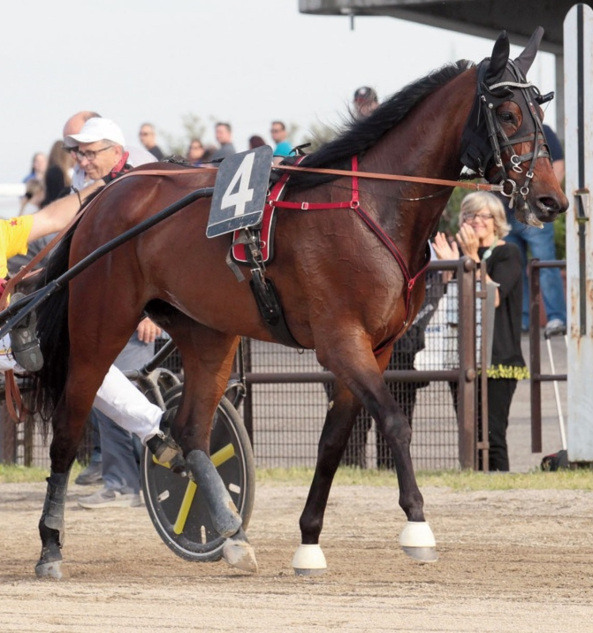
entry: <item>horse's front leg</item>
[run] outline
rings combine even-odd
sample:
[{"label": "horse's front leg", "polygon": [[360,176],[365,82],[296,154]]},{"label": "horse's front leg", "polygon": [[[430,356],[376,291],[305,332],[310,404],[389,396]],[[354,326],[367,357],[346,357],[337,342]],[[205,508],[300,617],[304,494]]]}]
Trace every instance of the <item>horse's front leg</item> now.
[{"label": "horse's front leg", "polygon": [[437,560],[436,545],[435,539],[432,531],[424,516],[424,502],[415,477],[410,449],[412,433],[412,427],[406,415],[390,395],[383,408],[379,400],[374,408],[371,401],[367,401],[367,408],[376,421],[378,431],[383,435],[392,452],[400,490],[399,504],[407,516],[408,522],[400,534],[399,542],[404,552],[411,557],[422,562],[433,562]]},{"label": "horse's front leg", "polygon": [[[327,356],[318,347],[317,352],[320,362],[331,369],[363,404],[376,421],[379,431],[383,434],[393,453],[400,490],[399,504],[406,514],[408,521],[400,536],[400,543],[405,553],[420,561],[436,561],[436,546],[433,533],[424,517],[424,504],[414,473],[410,450],[411,436],[411,427],[407,419],[392,397],[384,381],[382,374],[388,362],[391,349],[385,350],[379,358],[375,358],[363,340],[356,341],[355,337],[342,336],[342,340],[348,340],[351,346],[347,349],[341,348],[340,340],[328,341]],[[307,502],[301,518],[302,545],[297,551],[293,565],[298,573],[318,573],[324,566],[318,543],[325,508],[332,480],[347,442],[355,417],[349,414],[346,395],[343,404],[333,407],[328,413],[320,442],[316,470]],[[308,549],[312,553],[307,557],[299,555]]]},{"label": "horse's front leg", "polygon": [[53,437],[50,449],[51,472],[47,480],[47,490],[41,517],[39,523],[39,532],[42,544],[40,558],[35,567],[35,571],[38,578],[49,578],[59,580],[62,576],[61,568],[62,558],[61,550],[64,542],[65,526],[64,517],[67,488],[70,470],[76,456],[76,452],[83,435],[85,416],[76,424],[67,425],[64,407],[60,406],[56,410],[53,420]]},{"label": "horse's front leg", "polygon": [[222,552],[224,560],[235,568],[254,573],[258,570],[255,553],[242,526],[243,520],[222,478],[210,458],[210,437],[215,410],[227,384],[239,338],[220,333],[194,322],[179,314],[168,323],[168,330],[180,350],[184,369],[184,383],[183,396],[172,426],[172,434],[183,450],[186,464],[195,482],[203,493],[214,527],[218,534],[226,539]]}]

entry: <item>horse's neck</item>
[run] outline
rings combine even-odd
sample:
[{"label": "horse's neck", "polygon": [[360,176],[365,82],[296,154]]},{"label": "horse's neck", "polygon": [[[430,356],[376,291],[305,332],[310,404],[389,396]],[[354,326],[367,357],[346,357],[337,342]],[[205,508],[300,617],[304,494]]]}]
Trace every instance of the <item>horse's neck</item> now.
[{"label": "horse's neck", "polygon": [[[461,135],[470,110],[474,94],[473,87],[461,89],[458,85],[460,77],[437,91],[414,109],[404,121],[390,131],[382,142],[366,155],[360,166],[361,171],[380,171],[387,173],[450,180],[458,180],[462,167],[460,160]],[[383,181],[371,187],[367,205],[372,207],[373,215],[390,237],[404,252],[413,271],[414,264],[423,261],[425,245],[436,227],[452,191],[451,187],[419,183]],[[361,195],[361,204],[365,204],[365,197]]]}]

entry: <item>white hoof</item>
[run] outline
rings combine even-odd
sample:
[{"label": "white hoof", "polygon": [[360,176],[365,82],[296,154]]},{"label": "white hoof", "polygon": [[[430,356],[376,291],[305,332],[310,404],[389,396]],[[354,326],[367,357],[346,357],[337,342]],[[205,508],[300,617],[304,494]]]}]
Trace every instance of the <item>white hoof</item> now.
[{"label": "white hoof", "polygon": [[423,562],[435,562],[438,557],[436,551],[436,543],[434,535],[428,523],[424,522],[407,522],[399,537],[400,545],[405,553],[416,560]]},{"label": "white hoof", "polygon": [[258,567],[253,547],[249,543],[244,535],[228,538],[224,543],[222,551],[223,559],[234,568],[251,573],[257,573]]},{"label": "white hoof", "polygon": [[319,575],[325,573],[327,566],[325,557],[319,545],[317,544],[301,544],[296,551],[292,561],[292,565],[296,575],[308,575],[306,576]]}]

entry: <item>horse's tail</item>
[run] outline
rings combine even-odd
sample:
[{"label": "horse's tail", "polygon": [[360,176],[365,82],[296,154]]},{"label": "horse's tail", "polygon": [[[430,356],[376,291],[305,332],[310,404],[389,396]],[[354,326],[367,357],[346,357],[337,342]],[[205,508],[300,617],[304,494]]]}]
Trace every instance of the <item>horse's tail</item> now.
[{"label": "horse's tail", "polygon": [[[61,398],[65,387],[70,349],[68,327],[68,304],[69,294],[67,286],[54,292],[37,307],[37,330],[44,363],[42,369],[35,374],[34,383],[37,409],[44,421],[48,421]],[[62,239],[51,255],[44,275],[40,275],[40,279],[37,285],[40,288],[62,275],[68,268],[70,250],[73,232],[73,227]]]}]

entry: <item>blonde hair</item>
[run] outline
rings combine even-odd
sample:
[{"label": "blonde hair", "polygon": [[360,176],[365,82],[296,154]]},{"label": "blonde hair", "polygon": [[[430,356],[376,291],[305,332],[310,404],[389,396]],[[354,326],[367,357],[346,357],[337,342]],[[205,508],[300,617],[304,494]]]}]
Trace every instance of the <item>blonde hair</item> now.
[{"label": "blonde hair", "polygon": [[492,193],[486,192],[474,192],[465,196],[460,204],[459,223],[460,227],[465,220],[463,216],[474,215],[485,209],[493,215],[494,231],[497,237],[501,238],[505,236],[510,232],[511,228],[507,222],[505,209],[500,199]]}]

